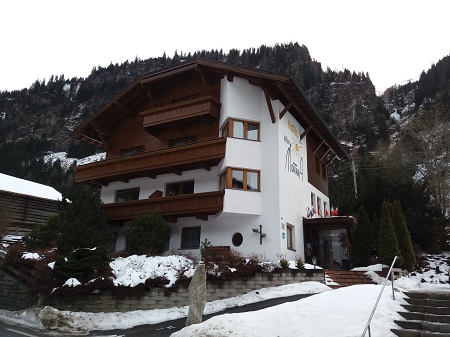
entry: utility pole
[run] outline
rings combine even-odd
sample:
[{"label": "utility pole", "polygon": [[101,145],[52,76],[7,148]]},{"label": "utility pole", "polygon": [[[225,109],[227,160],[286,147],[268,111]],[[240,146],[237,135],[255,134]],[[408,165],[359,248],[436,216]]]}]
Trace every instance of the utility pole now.
[{"label": "utility pole", "polygon": [[354,186],[355,200],[357,197],[357,193],[358,193],[357,189],[357,185],[356,172],[355,162],[352,156],[352,168],[353,176]]}]

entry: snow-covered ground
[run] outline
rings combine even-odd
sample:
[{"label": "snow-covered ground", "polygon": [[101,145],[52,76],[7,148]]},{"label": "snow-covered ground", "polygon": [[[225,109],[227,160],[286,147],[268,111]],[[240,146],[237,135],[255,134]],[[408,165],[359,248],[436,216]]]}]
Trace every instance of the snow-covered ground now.
[{"label": "snow-covered ground", "polygon": [[[306,282],[255,291],[228,299],[208,302],[205,309],[205,314],[219,312],[230,307],[239,306],[272,298],[289,296],[297,294],[317,294],[301,300],[287,303],[255,312],[219,315],[199,324],[193,325],[173,334],[172,337],[203,336],[243,336],[247,337],[258,336],[347,336],[361,336],[382,286],[378,285],[361,285],[332,290],[326,285],[316,282]],[[43,329],[45,322],[64,322],[64,326],[59,327],[60,331],[76,331],[80,332],[93,330],[125,329],[138,325],[153,324],[187,316],[188,306],[168,309],[141,310],[124,313],[90,313],[62,311],[49,307],[13,312],[0,310],[0,319],[10,323]],[[395,300],[393,300],[389,281],[383,293],[371,325],[372,336],[394,336],[390,329],[396,327],[393,319],[400,319],[398,313],[404,300],[404,292],[417,290],[450,292],[448,281],[448,273],[450,252],[440,254],[437,258],[427,254],[429,266],[423,273],[416,273],[409,277],[402,277],[394,282],[395,292]],[[152,272],[156,273],[155,266],[174,265],[186,269],[184,262],[172,256],[166,261],[146,261],[141,258],[134,258],[117,262],[116,275],[120,270],[120,278],[127,280],[131,283]],[[381,268],[379,264],[364,269],[376,282],[381,283],[384,279],[375,274],[374,270]],[[435,266],[439,266],[438,273]],[[167,275],[167,271],[160,274]]]}]

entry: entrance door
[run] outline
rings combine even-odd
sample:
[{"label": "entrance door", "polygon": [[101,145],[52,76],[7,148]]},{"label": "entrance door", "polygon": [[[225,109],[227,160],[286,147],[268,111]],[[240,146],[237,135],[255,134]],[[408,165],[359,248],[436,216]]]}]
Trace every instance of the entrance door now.
[{"label": "entrance door", "polygon": [[313,230],[313,253],[317,258],[317,264],[323,268],[328,269],[348,269],[348,239],[345,229],[338,229],[336,230]]}]

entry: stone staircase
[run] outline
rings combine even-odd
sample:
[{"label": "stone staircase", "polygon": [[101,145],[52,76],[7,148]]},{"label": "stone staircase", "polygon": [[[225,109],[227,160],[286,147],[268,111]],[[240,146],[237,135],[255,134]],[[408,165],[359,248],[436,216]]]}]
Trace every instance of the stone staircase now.
[{"label": "stone staircase", "polygon": [[405,320],[395,320],[395,322],[400,328],[390,330],[399,337],[450,337],[450,291],[448,292],[411,292],[405,293],[406,297],[405,300],[408,304],[402,305],[407,311],[399,313]]},{"label": "stone staircase", "polygon": [[364,271],[337,270],[326,269],[325,272],[327,280],[331,279],[331,280],[338,285],[334,285],[326,284],[332,288],[337,288],[354,285],[361,284],[373,284],[372,280],[366,275]]}]

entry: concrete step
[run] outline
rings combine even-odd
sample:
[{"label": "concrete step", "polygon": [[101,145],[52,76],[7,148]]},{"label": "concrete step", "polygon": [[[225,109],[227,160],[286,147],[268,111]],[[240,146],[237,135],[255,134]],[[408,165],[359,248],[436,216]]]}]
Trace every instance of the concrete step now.
[{"label": "concrete step", "polygon": [[337,270],[330,270],[326,269],[325,272],[328,278],[332,279],[336,283],[339,285],[329,286],[335,288],[339,288],[344,286],[348,286],[362,284],[373,284],[370,278],[366,275],[364,271],[359,271]]},{"label": "concrete step", "polygon": [[395,320],[394,322],[402,328],[404,329],[415,330],[421,330],[429,332],[450,333],[450,325],[449,325],[445,323],[435,323],[416,321],[409,321]]},{"label": "concrete step", "polygon": [[450,315],[450,307],[435,307],[431,306],[415,305],[411,305],[403,304],[402,307],[411,312],[415,312],[422,313],[437,315]]},{"label": "concrete step", "polygon": [[399,312],[400,315],[404,318],[408,320],[415,320],[431,322],[450,324],[450,316],[448,315],[435,315],[427,314],[412,312]]},{"label": "concrete step", "polygon": [[450,333],[444,333],[430,332],[415,330],[390,329],[396,335],[400,337],[450,337]]},{"label": "concrete step", "polygon": [[449,300],[445,299],[433,299],[427,298],[423,299],[411,298],[405,297],[405,301],[412,305],[430,306],[437,307],[450,307],[450,298]]},{"label": "concrete step", "polygon": [[405,292],[405,295],[412,299],[427,299],[446,300],[450,300],[450,292]]},{"label": "concrete step", "polygon": [[405,299],[408,304],[401,305],[409,312],[398,312],[406,320],[397,320],[393,321],[402,329],[390,329],[393,333],[400,337],[450,337],[450,292],[436,292],[432,293],[422,292],[407,292]]}]

